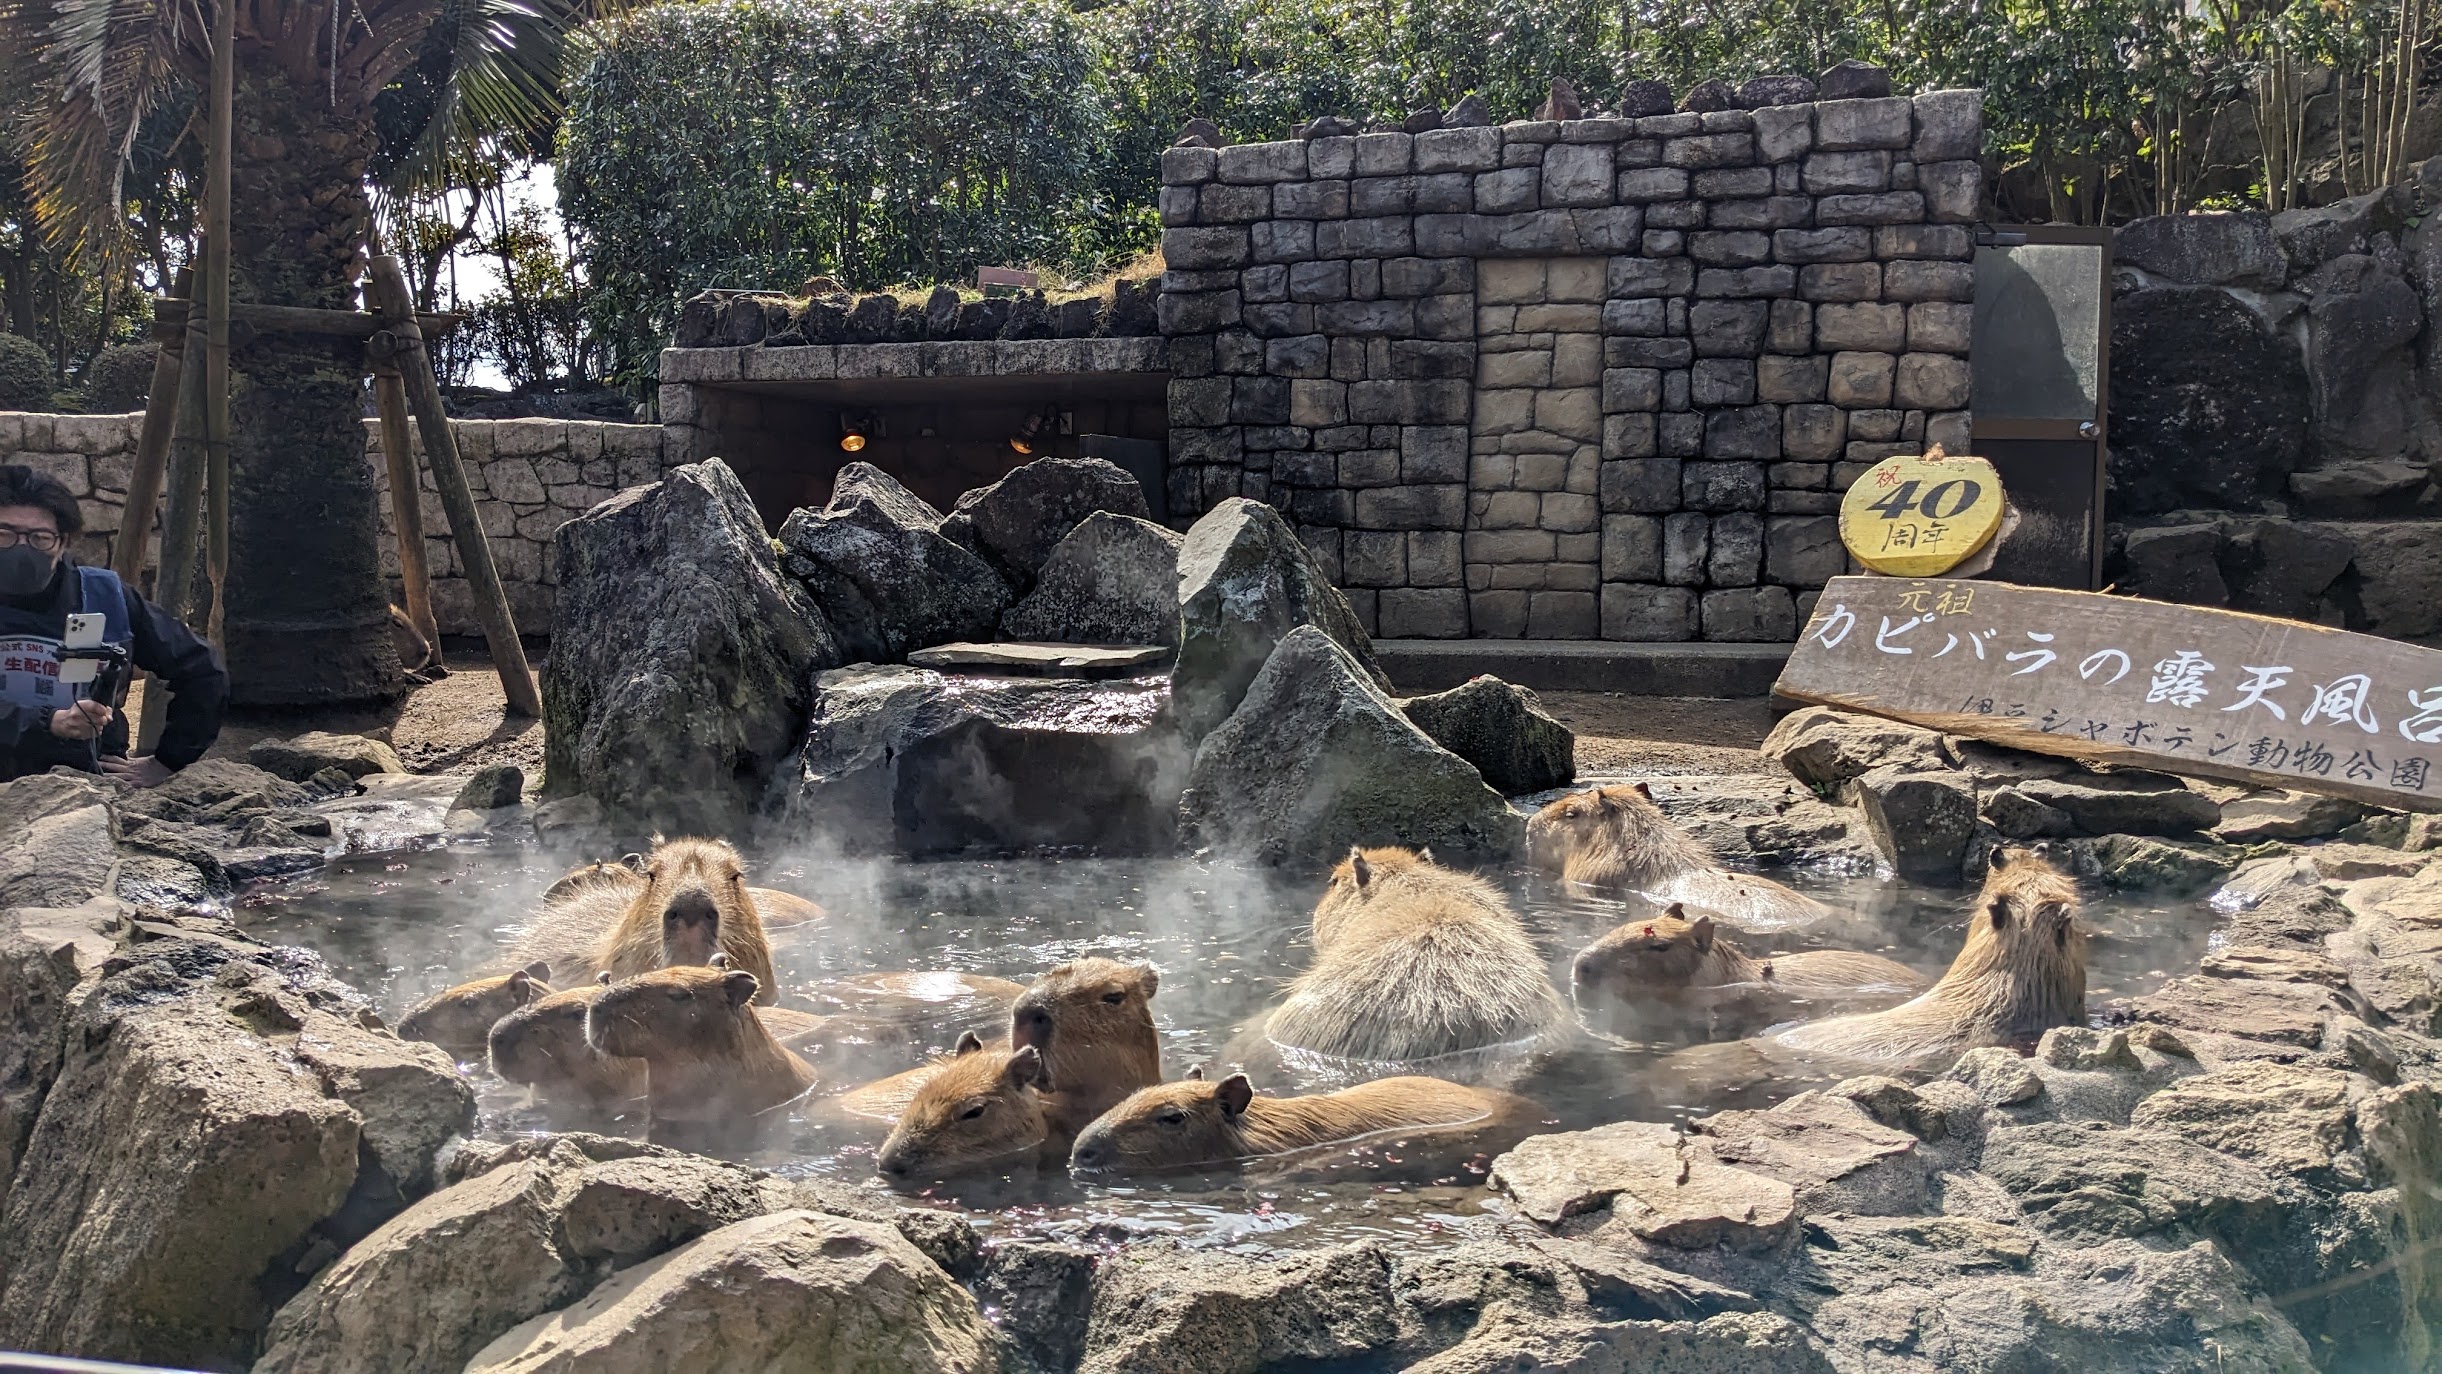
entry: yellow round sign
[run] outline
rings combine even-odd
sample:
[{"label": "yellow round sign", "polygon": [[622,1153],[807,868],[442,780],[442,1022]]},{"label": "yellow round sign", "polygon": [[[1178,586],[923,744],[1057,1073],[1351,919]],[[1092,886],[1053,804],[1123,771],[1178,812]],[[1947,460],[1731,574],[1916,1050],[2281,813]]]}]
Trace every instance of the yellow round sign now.
[{"label": "yellow round sign", "polygon": [[1972,456],[1947,456],[1937,445],[1921,456],[1905,455],[1886,458],[1857,479],[1844,496],[1838,521],[1846,549],[1867,567],[1882,574],[1907,577],[1939,576],[1967,560],[1990,540],[2003,521],[2005,503],[1998,474],[1988,460]]}]

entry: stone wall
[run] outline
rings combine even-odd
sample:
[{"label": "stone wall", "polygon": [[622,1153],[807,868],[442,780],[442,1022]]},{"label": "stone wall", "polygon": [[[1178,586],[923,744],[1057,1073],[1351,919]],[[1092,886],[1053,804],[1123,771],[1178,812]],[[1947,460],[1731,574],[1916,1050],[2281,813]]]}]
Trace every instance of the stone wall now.
[{"label": "stone wall", "polygon": [[2160,599],[2232,607],[2431,643],[2442,639],[2442,313],[2442,159],[2433,160],[2408,183],[2318,209],[2157,217],[2130,222],[2115,234],[2107,576],[2125,590]]},{"label": "stone wall", "polygon": [[[660,426],[538,419],[452,422],[497,565],[522,632],[548,634],[556,579],[551,540],[559,525],[625,486],[658,480],[664,471]],[[107,563],[120,528],[141,415],[64,415],[0,412],[0,462],[23,462],[63,479],[80,498],[88,531],[76,550],[88,562]],[[480,634],[472,603],[429,471],[425,470],[422,504],[436,618],[444,634]],[[399,597],[396,547],[389,517],[387,472],[375,422],[366,421],[367,457],[384,510],[382,562],[394,601]]]},{"label": "stone wall", "polygon": [[1846,568],[1834,516],[1840,491],[1866,463],[1934,441],[1966,447],[1972,233],[1983,194],[1981,93],[1945,92],[1628,118],[1594,118],[1168,150],[1164,155],[1162,333],[1170,340],[1170,505],[1175,520],[1236,494],[1281,504],[1374,632],[1386,637],[1788,641],[1822,582]]}]

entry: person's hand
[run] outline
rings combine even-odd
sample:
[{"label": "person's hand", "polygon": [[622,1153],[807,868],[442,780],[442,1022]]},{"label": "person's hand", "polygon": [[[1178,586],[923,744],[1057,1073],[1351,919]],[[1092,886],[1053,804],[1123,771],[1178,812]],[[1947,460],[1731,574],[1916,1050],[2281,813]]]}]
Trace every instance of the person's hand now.
[{"label": "person's hand", "polygon": [[130,757],[102,757],[98,762],[102,771],[138,788],[152,788],[160,785],[174,776],[172,771],[152,756]]},{"label": "person's hand", "polygon": [[52,713],[50,729],[55,736],[64,740],[83,741],[96,739],[112,721],[114,713],[108,705],[94,701],[78,701],[70,707]]}]

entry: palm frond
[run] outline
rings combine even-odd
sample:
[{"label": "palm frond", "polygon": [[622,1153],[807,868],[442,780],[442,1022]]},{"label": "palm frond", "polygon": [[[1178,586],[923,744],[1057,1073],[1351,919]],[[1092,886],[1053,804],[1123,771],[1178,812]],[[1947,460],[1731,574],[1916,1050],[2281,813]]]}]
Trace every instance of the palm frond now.
[{"label": "palm frond", "polygon": [[6,76],[12,88],[38,94],[39,102],[21,130],[37,214],[52,241],[78,255],[115,241],[124,173],[147,115],[181,84],[199,73],[210,38],[198,0],[0,0],[0,52],[13,54]]},{"label": "palm frond", "polygon": [[449,67],[433,94],[429,117],[409,147],[381,175],[385,192],[395,196],[429,193],[464,181],[465,163],[478,159],[486,141],[520,137],[531,139],[549,130],[561,113],[559,86],[568,34],[587,17],[580,0],[446,0],[425,43],[425,52],[445,43]]}]

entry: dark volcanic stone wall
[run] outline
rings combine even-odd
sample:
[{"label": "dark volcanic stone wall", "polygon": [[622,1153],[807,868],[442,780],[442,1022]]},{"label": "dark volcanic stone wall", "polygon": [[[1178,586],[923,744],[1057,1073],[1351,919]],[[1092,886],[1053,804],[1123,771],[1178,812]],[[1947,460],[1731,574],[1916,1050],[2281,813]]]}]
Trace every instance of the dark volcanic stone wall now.
[{"label": "dark volcanic stone wall", "polygon": [[1933,442],[1966,448],[1972,235],[1983,193],[1981,93],[1945,92],[1631,118],[1536,121],[1166,151],[1161,206],[1167,267],[1158,313],[1170,360],[1170,504],[1175,519],[1239,494],[1282,506],[1373,632],[1383,636],[1788,641],[1822,582],[1846,569],[1834,515],[1841,490],[1865,464]]}]

